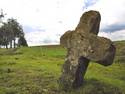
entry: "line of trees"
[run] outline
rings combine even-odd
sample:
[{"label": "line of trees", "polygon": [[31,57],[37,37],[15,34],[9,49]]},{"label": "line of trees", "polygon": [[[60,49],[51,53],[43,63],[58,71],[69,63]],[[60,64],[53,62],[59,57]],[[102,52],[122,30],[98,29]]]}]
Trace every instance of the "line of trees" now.
[{"label": "line of trees", "polygon": [[[8,48],[13,48],[21,46],[28,46],[28,45],[24,37],[24,34],[22,26],[18,23],[16,19],[11,18],[6,21],[8,22],[2,22],[2,25],[0,27],[0,47],[4,47],[3,46],[7,48],[10,47]],[[15,42],[18,41],[17,43]]]}]

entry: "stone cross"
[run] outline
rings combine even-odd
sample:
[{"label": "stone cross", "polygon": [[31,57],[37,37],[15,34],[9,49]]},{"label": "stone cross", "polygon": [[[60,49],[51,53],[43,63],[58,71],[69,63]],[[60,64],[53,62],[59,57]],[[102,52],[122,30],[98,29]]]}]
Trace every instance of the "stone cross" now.
[{"label": "stone cross", "polygon": [[91,11],[86,12],[81,16],[80,21],[78,25],[74,31],[68,31],[61,36],[60,41],[61,45],[63,45],[66,49],[67,47],[67,55],[65,59],[65,62],[62,69],[62,74],[59,80],[59,82],[62,88],[67,90],[67,89],[80,87],[83,83],[84,77],[85,74],[90,61],[93,61],[97,63],[102,65],[107,66],[112,64],[114,59],[116,49],[112,42],[109,39],[102,37],[97,36],[99,29],[101,17],[99,12],[91,10]]}]

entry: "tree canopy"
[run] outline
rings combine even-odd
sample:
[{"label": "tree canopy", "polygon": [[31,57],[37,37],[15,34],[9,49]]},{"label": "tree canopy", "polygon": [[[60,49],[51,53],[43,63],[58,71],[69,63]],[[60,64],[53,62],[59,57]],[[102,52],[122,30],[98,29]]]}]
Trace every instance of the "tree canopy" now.
[{"label": "tree canopy", "polygon": [[[27,43],[25,39],[24,36],[24,34],[22,26],[18,23],[16,19],[11,18],[6,21],[8,22],[4,22],[3,21],[2,26],[0,26],[0,46],[6,46],[4,47],[8,48],[8,44],[10,48],[16,48],[14,47],[18,46],[18,44],[21,45],[21,44],[19,44],[19,41],[21,43],[21,39],[23,41],[25,40],[25,43],[26,45]],[[17,44],[16,43],[16,40],[19,40]],[[23,37],[23,40],[22,39]]]}]

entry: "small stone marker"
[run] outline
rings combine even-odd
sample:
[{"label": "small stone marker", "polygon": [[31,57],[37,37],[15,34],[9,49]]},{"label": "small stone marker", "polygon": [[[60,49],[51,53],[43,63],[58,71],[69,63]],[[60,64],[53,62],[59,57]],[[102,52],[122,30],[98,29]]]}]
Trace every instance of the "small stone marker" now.
[{"label": "small stone marker", "polygon": [[67,47],[67,57],[66,55],[64,66],[63,64],[62,74],[59,80],[59,82],[62,88],[66,90],[71,88],[75,88],[80,87],[83,83],[84,76],[86,72],[87,68],[89,64],[89,61],[93,61],[97,63],[102,65],[107,66],[112,64],[114,59],[116,49],[112,42],[109,39],[102,37],[97,36],[99,29],[101,17],[99,12],[91,10],[91,11],[86,12],[81,16],[80,21],[78,25],[74,31],[68,31],[61,36],[60,41],[61,45],[63,45],[66,49]]}]

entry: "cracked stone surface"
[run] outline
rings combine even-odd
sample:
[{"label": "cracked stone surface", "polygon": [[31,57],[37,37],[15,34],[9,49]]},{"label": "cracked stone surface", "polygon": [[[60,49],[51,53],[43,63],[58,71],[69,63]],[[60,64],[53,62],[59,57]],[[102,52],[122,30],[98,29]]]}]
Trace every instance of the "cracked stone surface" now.
[{"label": "cracked stone surface", "polygon": [[65,62],[62,69],[62,74],[59,80],[59,82],[62,88],[67,90],[67,89],[80,87],[83,83],[85,73],[89,64],[89,61],[93,61],[104,66],[108,66],[112,64],[114,59],[116,49],[111,40],[106,38],[97,36],[99,29],[101,17],[100,13],[98,11],[94,11],[93,10],[86,12],[81,16],[80,21],[75,30],[71,31],[68,31],[63,34],[60,39],[60,44],[67,48],[67,54],[65,60]]}]

